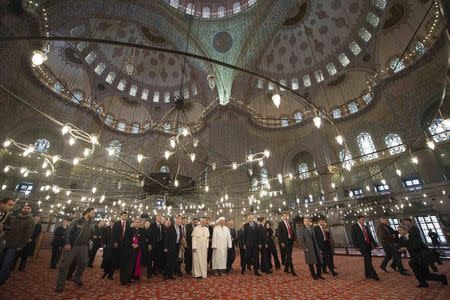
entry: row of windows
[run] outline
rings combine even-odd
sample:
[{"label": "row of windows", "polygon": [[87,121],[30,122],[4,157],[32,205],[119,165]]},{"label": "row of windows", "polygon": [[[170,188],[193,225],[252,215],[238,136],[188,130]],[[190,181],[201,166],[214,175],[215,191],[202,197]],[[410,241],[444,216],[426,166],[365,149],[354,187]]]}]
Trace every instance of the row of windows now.
[{"label": "row of windows", "polygon": [[[165,104],[166,103],[169,103],[171,99],[171,94],[168,92],[161,93],[158,91],[153,92],[152,102],[159,102],[161,96]],[[194,96],[198,94],[198,91],[195,83],[193,83],[190,90],[188,88],[184,88],[182,92],[185,99],[189,98],[192,94]],[[98,76],[102,75],[106,68],[106,66],[103,62],[99,62],[94,69],[94,71]],[[107,75],[105,79],[106,82],[112,85],[116,78],[116,73],[111,71]],[[136,97],[138,94],[138,85],[132,84],[128,92],[130,96]],[[96,53],[92,51],[86,56],[85,60],[88,64],[92,64],[96,57]],[[117,89],[123,92],[127,86],[127,79],[121,79],[117,85]],[[141,90],[140,98],[145,101],[147,101],[149,97],[149,90],[145,88]],[[77,49],[81,52],[87,47],[87,43],[81,42],[77,45]],[[180,91],[173,91],[173,97],[180,97]]]},{"label": "row of windows", "polygon": [[[241,2],[237,1],[233,3],[231,11],[228,11],[225,6],[221,6],[217,7],[217,12],[213,13],[210,7],[206,6],[201,9],[201,17],[206,18],[216,17],[220,18],[224,17],[229,13],[236,14],[242,11],[245,6],[249,7],[256,3],[257,0],[248,0],[246,4],[242,5]],[[192,3],[188,3],[185,8],[185,12],[190,15],[200,14],[200,12],[197,13],[195,5]],[[179,0],[167,0],[172,7],[179,9]]]}]

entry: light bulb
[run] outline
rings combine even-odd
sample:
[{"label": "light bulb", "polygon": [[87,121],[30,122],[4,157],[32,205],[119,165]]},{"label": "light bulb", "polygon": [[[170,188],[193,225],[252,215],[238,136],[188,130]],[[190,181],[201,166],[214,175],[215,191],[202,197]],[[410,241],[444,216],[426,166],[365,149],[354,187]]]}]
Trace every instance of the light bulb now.
[{"label": "light bulb", "polygon": [[38,66],[40,65],[48,59],[47,55],[41,51],[37,50],[35,50],[34,52],[33,50],[32,58],[31,58],[33,66]]},{"label": "light bulb", "polygon": [[215,164],[217,163],[214,163],[211,165],[212,169],[212,170],[216,170],[217,165]]},{"label": "light bulb", "polygon": [[384,179],[382,179],[381,182],[383,185],[386,185],[386,180]]},{"label": "light bulb", "polygon": [[63,135],[67,134],[70,130],[70,126],[66,125],[64,125],[61,130],[62,134]]},{"label": "light bulb", "polygon": [[170,138],[170,144],[171,148],[175,148],[176,146],[176,141],[174,137]]},{"label": "light bulb", "polygon": [[198,139],[194,139],[193,141],[193,145],[195,149],[198,145],[199,144],[199,140]]},{"label": "light bulb", "polygon": [[174,185],[176,187],[178,187],[179,183],[180,182],[176,179],[175,178]]},{"label": "light bulb", "polygon": [[260,160],[259,162],[259,166],[262,167],[263,167],[264,163],[263,160]]},{"label": "light bulb", "polygon": [[402,173],[400,169],[396,169],[396,172],[398,176],[401,176]]},{"label": "light bulb", "polygon": [[250,154],[248,156],[248,161],[251,162],[253,161],[253,156],[254,155]]},{"label": "light bulb", "polygon": [[205,192],[207,193],[209,190],[209,186],[205,186]]},{"label": "light bulb", "polygon": [[92,134],[91,137],[91,143],[95,145],[96,144],[98,144],[98,139],[97,135]]},{"label": "light bulb", "polygon": [[335,183],[333,181],[331,184],[332,189],[335,189]]},{"label": "light bulb", "polygon": [[66,191],[65,195],[66,193],[66,196],[69,196],[71,193],[71,191]]},{"label": "light bulb", "polygon": [[45,175],[47,177],[49,177],[50,176],[52,172],[50,170],[46,170]]},{"label": "light bulb", "polygon": [[29,172],[30,171],[26,170],[23,175],[24,177],[28,177],[29,173]]},{"label": "light bulb", "polygon": [[194,162],[196,157],[196,154],[195,153],[191,153],[190,156],[191,161]]},{"label": "light bulb", "polygon": [[5,166],[4,169],[4,173],[6,173],[10,170],[10,166]]},{"label": "light bulb", "polygon": [[435,148],[435,145],[433,141],[429,140],[427,142],[427,146],[432,150],[436,149]]},{"label": "light bulb", "polygon": [[170,151],[166,150],[164,153],[164,156],[167,161],[172,153]]},{"label": "light bulb", "polygon": [[343,137],[341,135],[337,135],[339,136],[336,136],[336,140],[338,144],[342,145],[343,143]]},{"label": "light bulb", "polygon": [[368,185],[366,185],[366,190],[369,191],[370,191],[370,186]]},{"label": "light bulb", "polygon": [[2,190],[5,190],[7,187],[7,185],[5,184],[2,185]]},{"label": "light bulb", "polygon": [[70,137],[69,141],[69,145],[74,145],[75,143],[75,139],[72,137]]},{"label": "light bulb", "polygon": [[92,188],[92,193],[94,193],[95,194],[97,190],[97,188],[95,187]]},{"label": "light bulb", "polygon": [[414,164],[418,164],[418,158],[416,156],[412,156],[411,159],[411,160]]},{"label": "light bulb", "polygon": [[294,174],[290,173],[288,175],[290,179],[293,179],[293,175]]},{"label": "light bulb", "polygon": [[267,158],[269,158],[270,154],[270,150],[266,149],[264,151],[264,156]]},{"label": "light bulb", "polygon": [[46,169],[48,165],[47,161],[44,161],[42,165],[42,168],[45,169]]},{"label": "light bulb", "polygon": [[318,116],[317,116],[313,118],[314,125],[318,128],[322,127],[321,126],[321,118]]},{"label": "light bulb", "polygon": [[3,144],[4,148],[8,148],[12,143],[13,142],[9,139],[6,139]]},{"label": "light bulb", "polygon": [[447,130],[450,129],[450,118],[446,118],[448,119],[443,120],[443,124],[444,126]]},{"label": "light bulb", "polygon": [[272,96],[272,100],[274,104],[277,107],[275,108],[279,108],[279,107],[281,103],[281,97],[278,92],[275,92]]},{"label": "light bulb", "polygon": [[187,136],[189,134],[189,130],[187,128],[183,128],[182,133],[183,136]]},{"label": "light bulb", "polygon": [[60,159],[60,156],[56,155],[55,154],[52,158],[52,162],[55,163]]},{"label": "light bulb", "polygon": [[108,148],[108,156],[113,156],[115,151],[114,150],[113,148]]},{"label": "light bulb", "polygon": [[139,164],[143,159],[143,155],[142,154],[138,154],[137,156],[137,160]]},{"label": "light bulb", "polygon": [[79,162],[78,158],[74,158],[73,161],[73,165],[77,165]]},{"label": "light bulb", "polygon": [[83,153],[86,158],[90,153],[90,149],[86,148],[85,148]]},{"label": "light bulb", "polygon": [[237,163],[235,162],[233,162],[232,165],[233,170],[236,170],[237,168]]},{"label": "light bulb", "polygon": [[282,174],[278,173],[277,175],[279,183],[282,184]]},{"label": "light bulb", "polygon": [[105,199],[105,195],[102,195],[100,199],[100,203],[102,203]]},{"label": "light bulb", "polygon": [[20,171],[21,174],[25,173],[26,169],[27,168],[21,168]]}]

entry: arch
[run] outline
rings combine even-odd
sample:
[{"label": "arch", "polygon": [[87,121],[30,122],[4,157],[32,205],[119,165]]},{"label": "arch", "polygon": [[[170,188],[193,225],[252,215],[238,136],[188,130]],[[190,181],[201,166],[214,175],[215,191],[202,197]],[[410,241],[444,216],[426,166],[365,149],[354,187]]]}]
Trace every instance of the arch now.
[{"label": "arch", "polygon": [[373,142],[372,138],[370,134],[366,132],[361,132],[357,137],[357,143],[363,160],[371,160],[377,158],[378,158],[378,154],[376,152],[376,148]]}]

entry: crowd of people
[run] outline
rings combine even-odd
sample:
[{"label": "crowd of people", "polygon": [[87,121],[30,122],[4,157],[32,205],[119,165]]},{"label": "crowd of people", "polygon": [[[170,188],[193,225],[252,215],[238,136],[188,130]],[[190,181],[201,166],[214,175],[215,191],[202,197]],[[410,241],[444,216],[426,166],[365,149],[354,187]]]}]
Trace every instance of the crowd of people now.
[{"label": "crowd of people", "polygon": [[[64,219],[61,225],[54,230],[50,268],[54,269],[59,265],[55,291],[63,292],[67,279],[82,287],[82,275],[87,267],[92,267],[98,251],[102,247],[102,277],[113,281],[118,269],[120,282],[123,286],[146,277],[149,281],[154,276],[162,275],[166,280],[172,280],[179,276],[183,276],[182,265],[185,273],[197,279],[206,278],[210,269],[218,276],[223,276],[232,270],[238,247],[240,255],[240,271],[243,276],[246,271],[252,271],[255,276],[262,276],[261,273],[270,274],[284,266],[284,272],[297,277],[292,258],[292,249],[297,242],[302,249],[313,280],[325,280],[324,274],[338,275],[334,261],[332,236],[326,218],[320,216],[315,226],[311,217],[304,216],[302,228],[298,229],[290,219],[289,213],[282,213],[282,219],[275,227],[273,222],[262,217],[256,219],[253,213],[248,214],[247,220],[239,229],[235,229],[233,220],[226,221],[223,216],[213,223],[209,218],[194,218],[189,222],[186,216],[167,218],[157,214],[153,221],[146,215],[130,219],[127,212],[123,210],[118,221],[111,224],[104,221],[94,222],[95,209],[91,207],[85,210],[80,217],[73,220]],[[443,274],[430,273],[429,267],[436,271],[435,263],[440,263],[439,254],[428,248],[421,238],[419,229],[407,219],[395,230],[390,226],[387,218],[381,216],[376,232],[386,255],[379,268],[387,273],[387,264],[392,260],[390,267],[404,276],[410,275],[403,265],[401,255],[407,251],[410,256],[409,264],[419,283],[418,287],[428,287],[427,281],[434,280],[447,284],[447,277]],[[15,204],[15,199],[5,198],[0,203],[0,284],[5,283],[20,258],[19,271],[23,271],[26,266],[27,257],[32,256],[41,228],[38,215],[32,216],[32,206],[25,203],[16,217],[10,217]],[[353,243],[360,251],[364,259],[365,278],[380,279],[372,264],[372,249],[379,247],[367,226],[364,216],[359,216],[351,230]]]}]

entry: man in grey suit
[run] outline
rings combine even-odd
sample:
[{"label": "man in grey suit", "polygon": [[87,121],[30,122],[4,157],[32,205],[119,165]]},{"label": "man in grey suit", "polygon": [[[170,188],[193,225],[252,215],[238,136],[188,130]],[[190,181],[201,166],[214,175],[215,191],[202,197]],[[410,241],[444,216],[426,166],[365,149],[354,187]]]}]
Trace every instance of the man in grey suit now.
[{"label": "man in grey suit", "polygon": [[[308,265],[312,276],[314,280],[321,279],[325,279],[321,274],[322,263],[318,245],[315,234],[315,232],[311,226],[312,225],[311,218],[304,216],[304,227],[300,231],[300,241],[304,250],[305,258],[306,262]],[[314,264],[316,267],[316,272],[314,269]]]}]

